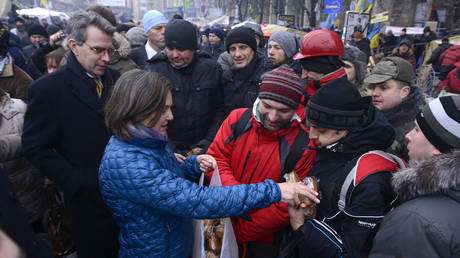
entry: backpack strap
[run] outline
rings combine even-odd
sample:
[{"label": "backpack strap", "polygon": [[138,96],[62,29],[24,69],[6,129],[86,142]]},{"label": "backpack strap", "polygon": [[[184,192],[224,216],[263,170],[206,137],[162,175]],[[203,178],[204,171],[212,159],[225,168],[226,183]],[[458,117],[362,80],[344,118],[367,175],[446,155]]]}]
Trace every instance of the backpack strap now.
[{"label": "backpack strap", "polygon": [[284,168],[282,171],[282,179],[285,174],[286,174],[290,172],[295,169],[295,166],[300,159],[305,149],[305,148],[309,141],[309,136],[307,132],[301,128],[300,124],[299,126],[299,131],[293,143],[290,147],[288,155],[287,155],[285,163]]},{"label": "backpack strap", "polygon": [[381,171],[391,171],[395,172],[401,168],[406,168],[407,166],[405,162],[400,158],[392,154],[379,150],[373,150],[375,151],[370,151],[360,156],[357,161],[355,165],[349,172],[345,179],[341,189],[339,198],[338,205],[340,211],[344,211],[346,204],[346,197],[347,193],[350,188],[351,184],[355,187],[364,179],[368,176],[374,173]]},{"label": "backpack strap", "polygon": [[249,123],[249,121],[252,116],[252,108],[247,108],[237,122],[235,124],[231,125],[232,132],[228,139],[226,140],[225,145],[229,143],[233,140],[237,140],[246,132],[251,128],[252,124],[253,123]]}]

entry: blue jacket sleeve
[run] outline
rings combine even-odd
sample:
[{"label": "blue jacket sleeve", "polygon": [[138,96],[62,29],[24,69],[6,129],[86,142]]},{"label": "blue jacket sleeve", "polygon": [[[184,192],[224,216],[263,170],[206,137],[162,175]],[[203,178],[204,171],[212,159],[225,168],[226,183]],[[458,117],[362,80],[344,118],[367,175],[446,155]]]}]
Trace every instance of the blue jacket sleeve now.
[{"label": "blue jacket sleeve", "polygon": [[197,156],[195,155],[193,155],[189,157],[181,164],[181,168],[186,172],[185,175],[188,178],[186,179],[194,180],[200,176],[202,172],[201,171],[197,162]]},{"label": "blue jacket sleeve", "polygon": [[[169,170],[159,166],[160,160],[145,162],[152,157],[147,154],[137,152],[135,153],[123,153],[126,159],[141,161],[127,164],[122,167],[116,165],[113,159],[105,157],[101,164],[100,182],[101,190],[107,192],[116,191],[117,198],[123,199],[149,206],[173,214],[197,218],[219,218],[239,215],[253,209],[259,209],[281,200],[281,192],[277,184],[271,180],[256,184],[219,187],[201,187]],[[196,157],[183,165],[188,166]]]}]

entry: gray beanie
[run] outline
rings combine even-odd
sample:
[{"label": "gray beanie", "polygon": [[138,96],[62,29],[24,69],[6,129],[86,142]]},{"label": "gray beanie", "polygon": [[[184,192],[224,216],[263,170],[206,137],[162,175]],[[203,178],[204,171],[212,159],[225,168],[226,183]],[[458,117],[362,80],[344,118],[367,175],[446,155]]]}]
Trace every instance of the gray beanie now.
[{"label": "gray beanie", "polygon": [[269,43],[271,41],[275,41],[276,42],[281,46],[285,53],[288,58],[292,58],[298,51],[298,47],[299,45],[296,37],[294,34],[284,31],[278,31],[271,35],[269,39]]},{"label": "gray beanie", "polygon": [[356,74],[356,78],[359,83],[363,82],[363,81],[367,74],[367,55],[362,51],[358,48],[353,46],[346,46],[344,47],[345,53],[345,55],[341,57],[342,60],[351,62],[355,66]]},{"label": "gray beanie", "polygon": [[138,27],[134,27],[130,29],[129,29],[126,34],[126,37],[132,46],[138,46],[142,45],[146,42],[147,38],[144,33],[144,31],[142,28]]}]

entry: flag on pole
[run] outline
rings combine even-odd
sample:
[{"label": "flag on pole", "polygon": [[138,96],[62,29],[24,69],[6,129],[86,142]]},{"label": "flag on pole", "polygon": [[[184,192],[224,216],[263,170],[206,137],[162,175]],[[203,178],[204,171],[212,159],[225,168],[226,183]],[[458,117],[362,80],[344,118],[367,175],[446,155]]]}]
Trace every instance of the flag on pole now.
[{"label": "flag on pole", "polygon": [[356,5],[355,11],[358,12],[362,13],[363,12],[369,13],[373,6],[373,4],[374,0],[359,0],[357,4]]},{"label": "flag on pole", "polygon": [[47,0],[41,0],[42,5],[46,7],[47,6],[48,6]]}]

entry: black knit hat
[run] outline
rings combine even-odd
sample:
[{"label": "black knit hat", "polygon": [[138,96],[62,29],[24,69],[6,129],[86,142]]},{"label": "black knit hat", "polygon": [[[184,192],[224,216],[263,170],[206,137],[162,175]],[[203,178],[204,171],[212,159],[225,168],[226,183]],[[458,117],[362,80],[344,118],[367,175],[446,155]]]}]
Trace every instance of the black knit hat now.
[{"label": "black knit hat", "polygon": [[255,34],[254,30],[246,27],[238,27],[233,29],[228,32],[226,39],[226,48],[228,53],[229,49],[229,48],[231,44],[238,43],[242,43],[248,45],[255,53],[257,50],[257,43],[255,38]]},{"label": "black knit hat", "polygon": [[171,47],[182,48],[192,50],[198,50],[197,39],[197,35],[196,30],[193,24],[185,20],[179,19],[175,19],[171,21],[166,25],[164,36],[165,38],[165,45]]},{"label": "black knit hat", "polygon": [[48,35],[52,35],[59,31],[60,30],[62,29],[59,26],[51,24],[49,24],[46,29],[46,30],[48,34]]},{"label": "black knit hat", "polygon": [[44,27],[38,24],[35,24],[31,25],[27,31],[27,32],[29,36],[36,35],[41,35],[47,38],[48,38],[48,34]]},{"label": "black knit hat", "polygon": [[313,124],[320,127],[339,130],[349,130],[358,127],[363,123],[364,115],[366,111],[365,104],[360,95],[356,87],[344,78],[340,78],[331,81],[323,85],[311,98],[307,105],[307,119]]},{"label": "black knit hat", "polygon": [[310,57],[301,59],[300,62],[303,68],[310,71],[323,74],[327,74],[332,72],[340,68],[345,66],[345,64],[340,60],[339,56],[317,56],[313,57]]},{"label": "black knit hat", "polygon": [[292,68],[287,65],[283,65],[271,71],[266,73],[263,78],[259,91],[259,98],[264,99],[270,99],[284,104],[289,106],[294,109],[297,109],[301,99],[302,95],[302,88],[301,81],[299,77]]},{"label": "black knit hat", "polygon": [[416,120],[419,126],[427,140],[441,152],[444,153],[450,152],[456,149],[460,149],[460,96],[456,95],[454,96],[446,96],[435,99],[425,106],[421,112],[417,115]]}]

